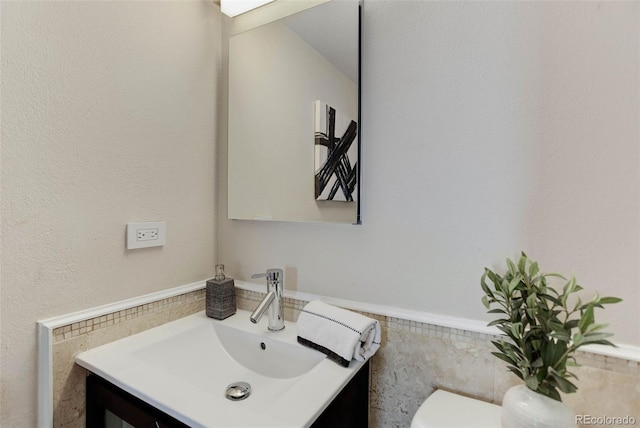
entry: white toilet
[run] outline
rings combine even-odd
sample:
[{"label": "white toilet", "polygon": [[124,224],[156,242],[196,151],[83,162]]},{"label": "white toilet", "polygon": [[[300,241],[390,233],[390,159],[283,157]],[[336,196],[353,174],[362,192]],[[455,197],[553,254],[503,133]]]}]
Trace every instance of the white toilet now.
[{"label": "white toilet", "polygon": [[437,390],[430,395],[420,407],[412,419],[411,428],[501,428],[501,407],[497,405],[462,396],[442,390]]}]

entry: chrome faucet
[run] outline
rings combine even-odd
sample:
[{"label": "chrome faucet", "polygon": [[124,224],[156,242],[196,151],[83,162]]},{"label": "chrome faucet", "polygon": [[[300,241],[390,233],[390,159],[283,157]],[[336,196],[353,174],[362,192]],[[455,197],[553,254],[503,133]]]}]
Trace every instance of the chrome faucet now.
[{"label": "chrome faucet", "polygon": [[284,284],[283,269],[268,269],[266,273],[254,274],[251,278],[256,278],[267,277],[267,294],[253,312],[250,317],[251,322],[256,323],[261,319],[268,308],[268,320],[269,318],[268,329],[271,331],[279,331],[284,329],[283,292]]}]

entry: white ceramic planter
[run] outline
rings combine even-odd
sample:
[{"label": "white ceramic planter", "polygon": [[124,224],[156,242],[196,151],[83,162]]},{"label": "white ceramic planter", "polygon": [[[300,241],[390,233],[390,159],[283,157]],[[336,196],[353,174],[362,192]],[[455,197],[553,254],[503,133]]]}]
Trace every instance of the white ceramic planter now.
[{"label": "white ceramic planter", "polygon": [[505,394],[502,403],[502,414],[501,416],[502,428],[558,428],[575,427],[575,416],[571,409],[563,403],[552,399],[529,389],[529,388],[522,384],[510,388]]}]

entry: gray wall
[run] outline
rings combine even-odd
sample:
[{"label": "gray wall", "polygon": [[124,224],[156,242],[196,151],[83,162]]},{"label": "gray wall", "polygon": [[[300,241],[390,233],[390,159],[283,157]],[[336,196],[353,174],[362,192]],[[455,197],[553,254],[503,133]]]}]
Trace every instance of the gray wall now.
[{"label": "gray wall", "polygon": [[[506,257],[517,257],[521,249],[539,261],[543,270],[576,273],[588,299],[595,291],[624,298],[623,304],[597,315],[599,320],[610,323],[617,342],[640,345],[640,326],[627,320],[635,319],[640,300],[640,272],[639,75],[639,4],[635,2],[475,2],[365,1],[363,25],[362,84],[363,226],[226,221],[226,175],[222,164],[219,185],[218,257],[235,277],[247,280],[252,273],[276,266],[289,268],[288,287],[312,293],[474,319],[487,319],[480,298],[479,279],[485,266],[500,268]],[[220,160],[226,157],[226,116],[220,120]]]}]

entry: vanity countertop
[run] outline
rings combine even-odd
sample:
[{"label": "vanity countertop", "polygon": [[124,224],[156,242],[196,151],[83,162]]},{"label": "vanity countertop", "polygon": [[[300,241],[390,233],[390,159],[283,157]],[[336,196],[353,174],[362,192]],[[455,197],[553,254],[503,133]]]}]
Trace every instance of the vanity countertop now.
[{"label": "vanity countertop", "polygon": [[[310,370],[300,375],[267,375],[249,369],[234,359],[216,335],[216,323],[240,330],[239,334],[256,341],[256,350],[264,342],[269,349],[285,346],[303,347],[297,343],[296,324],[285,322],[286,328],[279,332],[268,332],[266,316],[257,324],[249,323],[249,311],[238,310],[236,314],[222,321],[208,318],[203,311],[79,354],[76,358],[76,363],[153,406],[192,427],[279,427],[308,427],[316,419],[364,364],[353,360],[347,369],[322,356]],[[225,397],[226,386],[239,381],[249,382],[252,386],[252,394],[243,401],[231,401]],[[274,367],[276,374],[282,368]]]}]

